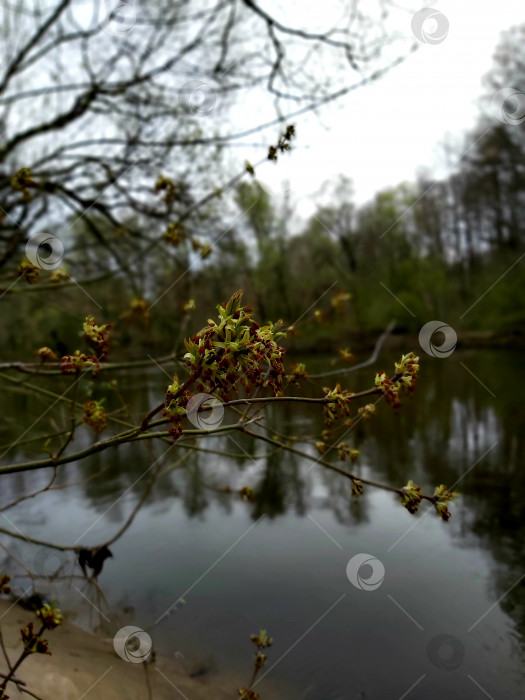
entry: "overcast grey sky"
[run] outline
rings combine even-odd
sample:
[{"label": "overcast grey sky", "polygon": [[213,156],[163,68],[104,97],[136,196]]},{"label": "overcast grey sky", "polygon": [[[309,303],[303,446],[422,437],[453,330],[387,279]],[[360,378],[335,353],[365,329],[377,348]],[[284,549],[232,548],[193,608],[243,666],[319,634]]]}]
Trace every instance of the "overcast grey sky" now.
[{"label": "overcast grey sky", "polygon": [[[512,25],[525,21],[523,0],[504,0],[482,3],[477,0],[443,0],[430,4],[449,19],[449,33],[441,43],[434,45],[424,44],[400,66],[378,82],[350,94],[339,102],[325,107],[319,118],[312,114],[295,119],[298,128],[297,148],[291,155],[281,159],[275,168],[271,163],[258,171],[259,179],[274,192],[282,191],[282,182],[289,180],[300,215],[307,216],[313,209],[312,196],[326,180],[334,181],[340,173],[353,179],[357,202],[363,202],[371,198],[375,192],[405,180],[414,181],[418,168],[425,166],[434,171],[442,162],[441,144],[446,138],[460,142],[461,133],[473,125],[479,113],[478,100],[482,90],[482,77],[492,66],[492,56],[501,32]],[[324,24],[326,3],[318,1],[320,27]],[[410,33],[410,15],[406,15],[406,31]],[[309,26],[315,25],[315,16],[310,13]]]}]

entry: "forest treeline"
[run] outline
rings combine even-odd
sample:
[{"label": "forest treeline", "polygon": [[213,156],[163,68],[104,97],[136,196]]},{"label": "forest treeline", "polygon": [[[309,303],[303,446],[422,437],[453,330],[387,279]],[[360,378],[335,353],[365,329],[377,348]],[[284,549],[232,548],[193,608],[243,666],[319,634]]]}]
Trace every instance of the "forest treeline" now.
[{"label": "forest treeline", "polygon": [[[479,121],[447,158],[455,162],[446,178],[434,179],[428,174],[379,192],[369,204],[354,205],[351,180],[345,175],[330,185],[332,195],[298,228],[294,214],[294,188],[281,197],[271,196],[258,179],[258,169],[246,163],[231,196],[220,196],[221,175],[215,196],[193,216],[176,219],[177,209],[192,210],[198,200],[183,178],[172,178],[166,169],[141,188],[152,202],[164,201],[166,213],[147,225],[152,242],[146,253],[138,250],[132,231],[145,227],[139,211],[129,215],[124,225],[112,226],[95,210],[72,225],[65,241],[66,263],[74,265],[76,283],[43,295],[14,294],[9,313],[30,320],[22,330],[14,321],[6,327],[14,357],[29,345],[47,345],[63,351],[75,344],[79,313],[96,313],[98,319],[117,323],[116,345],[146,347],[156,354],[172,351],[174,343],[202,325],[202,319],[211,316],[215,305],[240,288],[263,320],[283,319],[291,328],[290,343],[299,349],[325,349],[376,335],[395,318],[397,332],[416,333],[427,320],[439,319],[453,326],[460,336],[518,344],[525,331],[525,274],[522,261],[525,247],[525,31],[525,24],[504,32],[495,53],[493,67],[485,78]],[[90,235],[94,226],[105,234],[98,243]],[[293,151],[293,128],[287,135]],[[112,252],[118,248],[118,271]],[[377,153],[370,154],[382,167]]]},{"label": "forest treeline", "polygon": [[[361,332],[378,332],[394,317],[400,329],[416,332],[428,319],[441,318],[459,330],[482,334],[493,333],[508,341],[520,337],[525,329],[525,310],[520,302],[525,296],[525,269],[521,262],[525,247],[525,25],[505,32],[494,56],[494,67],[485,79],[485,93],[482,99],[483,115],[456,153],[446,155],[458,164],[441,181],[422,174],[414,183],[404,183],[378,193],[370,203],[359,207],[353,205],[351,183],[344,176],[333,189],[332,202],[317,209],[298,236],[289,234],[290,208],[288,201],[278,206],[258,184],[242,184],[238,190],[237,204],[245,211],[253,245],[239,232],[220,244],[216,260],[199,274],[200,288],[213,287],[218,291],[232,279],[250,290],[263,316],[286,318],[291,324],[312,304],[321,311],[317,318],[322,322],[331,299],[341,300],[341,294],[350,294],[344,325]],[[515,96],[495,98],[501,90],[511,88]],[[337,282],[330,293],[322,298],[332,283]],[[322,332],[310,329],[309,335]],[[342,325],[336,313],[336,325]]]}]

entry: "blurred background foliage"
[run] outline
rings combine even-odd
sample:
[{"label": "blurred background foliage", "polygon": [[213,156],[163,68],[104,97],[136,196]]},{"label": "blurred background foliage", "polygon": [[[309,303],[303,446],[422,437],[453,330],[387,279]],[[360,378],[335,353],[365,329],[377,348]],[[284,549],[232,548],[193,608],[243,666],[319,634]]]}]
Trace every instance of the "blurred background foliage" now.
[{"label": "blurred background foliage", "polygon": [[[270,194],[250,168],[233,188],[234,198],[217,195],[183,223],[181,241],[169,241],[164,234],[173,212],[195,203],[187,181],[169,179],[169,173],[157,173],[169,183],[163,189],[155,179],[143,185],[150,200],[165,198],[166,210],[153,224],[138,210],[114,226],[95,210],[76,220],[70,217],[66,239],[66,267],[74,268],[76,283],[38,294],[40,284],[49,279],[49,273],[42,273],[38,284],[17,283],[2,310],[5,359],[28,359],[28,349],[48,345],[62,354],[78,347],[82,317],[93,312],[99,322],[116,322],[114,353],[124,348],[127,357],[166,354],[180,347],[180,341],[214,315],[214,307],[241,287],[261,321],[282,319],[294,328],[288,341],[292,350],[326,351],[343,344],[368,344],[393,318],[397,320],[396,333],[415,333],[427,319],[441,318],[456,329],[463,343],[516,344],[523,342],[525,326],[525,270],[519,263],[525,253],[525,138],[523,128],[484,114],[457,152],[444,154],[456,163],[445,178],[435,179],[422,170],[416,182],[401,184],[378,193],[372,201],[358,207],[353,201],[352,182],[344,175],[331,185],[331,193],[308,220],[297,218],[292,188],[280,195]],[[494,56],[494,67],[486,77],[481,103],[488,103],[496,90],[510,86],[525,92],[525,28],[523,24],[504,33]],[[24,259],[21,251],[8,256],[6,287],[17,274],[15,265]],[[147,225],[150,244],[146,251],[138,251],[134,233]],[[226,166],[216,161],[219,173]]]}]

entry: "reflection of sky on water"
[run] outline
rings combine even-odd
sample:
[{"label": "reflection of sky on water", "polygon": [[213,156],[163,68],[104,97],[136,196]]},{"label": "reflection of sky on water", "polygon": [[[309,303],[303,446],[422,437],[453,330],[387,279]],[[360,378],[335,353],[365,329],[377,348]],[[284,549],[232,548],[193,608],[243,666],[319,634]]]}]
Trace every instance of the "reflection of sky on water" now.
[{"label": "reflection of sky on water", "polygon": [[[506,697],[518,697],[518,663],[513,657],[512,622],[497,605],[470,633],[468,628],[495,603],[490,584],[493,564],[490,555],[478,546],[465,549],[457,539],[459,522],[448,529],[434,517],[420,516],[418,524],[391,550],[392,546],[415,521],[385,493],[375,492],[368,497],[369,522],[358,525],[337,523],[328,509],[309,509],[311,519],[290,514],[277,519],[263,518],[220,562],[219,557],[254,524],[247,506],[237,503],[229,515],[213,504],[200,518],[188,519],[178,500],[161,509],[155,503],[142,510],[130,531],[112,547],[115,559],[108,561],[100,581],[109,602],[117,611],[131,607],[130,620],[150,632],[158,652],[169,655],[180,650],[190,658],[213,659],[217,667],[243,672],[249,662],[248,635],[261,627],[269,629],[276,641],[269,658],[275,661],[342,596],[337,604],[271,672],[275,683],[295,688],[290,697],[349,697],[364,691],[363,697],[382,697],[387,687],[397,698],[424,673],[419,697],[436,697],[453,687],[464,697],[478,697],[468,673],[495,696],[505,687]],[[63,502],[54,495],[39,507],[31,506],[25,530],[47,538],[71,542],[99,516],[76,498]],[[372,593],[352,588],[344,572],[349,559],[362,550],[381,559],[387,571],[383,585]],[[466,650],[465,662],[454,672],[438,671],[428,660],[425,648],[432,637],[443,632],[459,637]],[[79,621],[87,623],[89,606],[73,588],[60,597],[81,610]],[[89,540],[97,542],[108,535],[107,520],[91,530]],[[186,603],[154,626],[154,622],[183,595]],[[61,515],[42,524],[42,513],[48,509]],[[132,506],[132,498],[120,508],[122,519]],[[207,569],[216,563],[209,573],[191,588]],[[89,594],[84,583],[75,583],[84,593]]]},{"label": "reflection of sky on water", "polygon": [[[524,678],[519,640],[523,630],[523,583],[516,583],[524,572],[518,525],[523,528],[523,490],[505,474],[519,475],[519,421],[509,416],[518,386],[510,385],[494,400],[455,364],[448,387],[442,387],[439,362],[429,365],[418,396],[396,417],[385,407],[365,427],[361,459],[353,467],[363,475],[398,485],[410,477],[430,486],[443,471],[449,483],[458,478],[498,440],[498,444],[457,486],[464,496],[453,508],[453,519],[446,525],[425,508],[415,519],[399,506],[394,495],[370,489],[357,504],[349,498],[349,487],[339,476],[301,459],[288,460],[260,443],[255,448],[238,434],[216,445],[223,451],[252,454],[243,463],[208,454],[188,460],[188,467],[163,478],[127,533],[111,547],[115,558],[107,561],[99,582],[111,606],[128,623],[147,628],[159,653],[171,655],[177,651],[217,668],[238,672],[243,679],[252,661],[248,635],[264,627],[276,640],[269,654],[268,668],[301,639],[270,672],[269,679],[290,698],[323,699],[400,697],[414,685],[409,698],[436,698],[449,695],[475,699],[484,695],[478,686],[494,697],[517,698]],[[6,513],[15,525],[35,537],[71,544],[90,527],[83,541],[97,544],[118,530],[133,508],[141,485],[112,505],[140,474],[148,453],[135,449],[118,457],[116,451],[97,456],[91,465],[68,469],[68,478],[74,482],[110,461],[115,464],[105,489],[78,487],[46,494]],[[373,592],[352,587],[345,573],[349,558],[363,551],[376,557],[385,565],[385,582]],[[456,670],[440,670],[428,657],[429,642],[441,633],[458,638],[466,654]],[[80,624],[88,624],[90,607],[74,586],[90,597],[85,583],[77,581],[59,591],[64,606],[78,611]],[[272,407],[272,417],[284,431],[286,422],[310,434],[318,426],[314,411],[278,411]],[[263,503],[251,504],[201,487],[203,482],[240,487],[247,484],[259,490]],[[1,499],[47,481],[39,472],[8,477]],[[23,542],[9,543],[12,553],[28,558],[30,550]],[[182,596],[186,602],[154,624]],[[488,353],[486,371],[493,365]],[[482,376],[483,364],[475,369]]]}]

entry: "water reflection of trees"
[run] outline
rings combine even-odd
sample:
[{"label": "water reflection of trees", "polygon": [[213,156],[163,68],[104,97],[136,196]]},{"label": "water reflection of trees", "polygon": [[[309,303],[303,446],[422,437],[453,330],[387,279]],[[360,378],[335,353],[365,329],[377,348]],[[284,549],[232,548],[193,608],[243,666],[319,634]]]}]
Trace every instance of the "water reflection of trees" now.
[{"label": "water reflection of trees", "polygon": [[525,636],[525,584],[523,564],[525,551],[525,481],[523,413],[519,391],[525,372],[519,353],[485,352],[457,354],[453,362],[429,361],[421,373],[419,401],[406,406],[394,422],[378,416],[373,435],[365,444],[364,451],[376,474],[392,483],[400,483],[410,474],[423,486],[444,478],[449,486],[459,480],[458,489],[463,495],[463,513],[461,526],[452,523],[452,534],[462,546],[481,546],[489,550],[496,564],[493,570],[493,595],[498,600],[502,595],[501,606],[514,620],[521,639]]},{"label": "water reflection of trees", "polygon": [[[449,485],[456,483],[464,497],[461,521],[451,522],[451,534],[463,546],[485,546],[499,566],[493,572],[494,596],[499,598],[515,584],[500,605],[516,622],[519,633],[525,637],[525,582],[516,583],[522,574],[525,536],[525,486],[523,413],[518,389],[525,376],[525,369],[520,366],[520,356],[513,353],[484,351],[455,354],[446,361],[428,359],[423,365],[416,399],[410,400],[393,416],[389,406],[380,406],[373,421],[357,423],[345,440],[362,451],[358,462],[352,466],[352,472],[397,485],[403,485],[409,477],[425,487],[444,481]],[[124,492],[130,500],[144,499],[144,505],[180,500],[188,517],[197,517],[212,505],[230,513],[243,485],[254,489],[255,502],[245,504],[255,520],[264,515],[275,519],[290,512],[305,517],[310,507],[329,508],[339,523],[352,524],[368,521],[368,497],[352,498],[350,482],[312,462],[239,433],[234,435],[201,442],[193,446],[218,450],[219,454],[172,448],[162,461],[162,471],[146,495],[145,465],[156,463],[168,445],[126,444],[65,468],[58,482],[64,485],[77,482],[89,507],[101,513]],[[271,430],[311,438],[322,431],[322,418],[313,406],[284,404],[270,406],[265,414]],[[43,475],[27,472],[10,476],[1,501],[32,490]],[[37,410],[23,394],[9,394],[7,414],[14,416]],[[3,427],[4,443],[16,438],[16,420]],[[110,512],[112,522],[124,522],[126,508],[116,507]],[[131,387],[128,396],[132,410],[139,414],[143,407],[137,404]],[[34,454],[35,446],[23,444],[19,451],[22,455]],[[315,456],[315,449],[309,444],[300,447]],[[335,454],[325,457],[336,462]],[[184,453],[183,463],[175,464]]]}]

